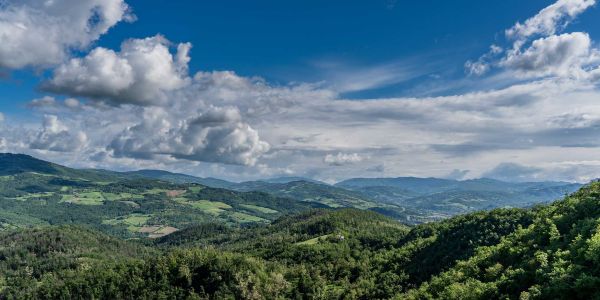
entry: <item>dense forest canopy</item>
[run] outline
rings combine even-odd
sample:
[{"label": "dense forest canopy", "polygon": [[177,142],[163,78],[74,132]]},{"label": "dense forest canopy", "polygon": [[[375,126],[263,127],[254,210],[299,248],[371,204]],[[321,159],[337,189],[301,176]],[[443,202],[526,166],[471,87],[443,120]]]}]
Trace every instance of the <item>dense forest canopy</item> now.
[{"label": "dense forest canopy", "polygon": [[[177,182],[101,170],[76,170],[22,156],[2,156],[5,175],[0,176],[0,298],[15,299],[79,298],[90,299],[155,298],[168,299],[387,299],[588,299],[600,296],[600,237],[600,182],[593,182],[557,202],[525,208],[501,208],[464,214],[434,222],[406,226],[397,217],[404,207],[369,199],[356,190],[345,190],[342,185],[356,189],[370,183],[358,179],[334,187],[318,182],[280,180],[243,183],[233,190],[182,181],[179,175]],[[449,187],[457,182],[435,179],[429,188],[457,192],[468,188],[486,191],[499,183],[486,180],[462,182],[460,188]],[[509,189],[555,188],[559,183],[503,185]],[[389,179],[390,185],[402,185],[412,181],[429,184],[421,179]],[[325,195],[320,201],[305,199],[315,195]],[[151,171],[147,174],[165,176],[164,172]],[[256,191],[248,186],[260,186],[263,191]],[[298,191],[286,198],[290,190]]]},{"label": "dense forest canopy", "polygon": [[39,229],[9,230],[0,235],[3,246],[0,252],[2,296],[21,298],[33,297],[46,298],[72,297],[91,298],[227,298],[258,299],[269,298],[372,299],[376,298],[445,299],[561,299],[589,299],[598,295],[600,278],[598,235],[600,212],[600,183],[592,183],[566,198],[551,205],[525,209],[500,209],[461,216],[438,222],[409,227],[373,212],[352,209],[330,210],[318,209],[281,218],[268,225],[249,227],[235,227],[209,223],[197,225],[154,240],[120,240],[89,229],[71,226],[45,227]]}]

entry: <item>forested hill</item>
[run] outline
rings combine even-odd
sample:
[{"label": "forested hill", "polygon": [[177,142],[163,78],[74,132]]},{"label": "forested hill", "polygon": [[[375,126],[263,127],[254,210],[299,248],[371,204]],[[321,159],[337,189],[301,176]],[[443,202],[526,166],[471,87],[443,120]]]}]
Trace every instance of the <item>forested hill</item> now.
[{"label": "forested hill", "polygon": [[[128,173],[128,175],[143,176],[179,183],[188,182],[198,183],[213,187],[241,191],[259,191],[282,197],[288,197],[298,200],[315,202],[332,207],[351,207],[371,209],[395,218],[405,223],[414,224],[439,220],[460,214],[476,211],[501,207],[527,207],[541,203],[547,203],[561,198],[583,186],[577,183],[563,182],[508,182],[486,178],[466,180],[456,180],[433,178],[402,177],[394,178],[354,178],[342,181],[333,185],[301,177],[286,177],[236,183],[212,178],[202,178],[162,171],[142,170]],[[378,204],[374,208],[373,203]]]},{"label": "forested hill", "polygon": [[[140,255],[132,255],[130,250],[117,251],[112,255],[101,255],[112,247],[104,241],[109,238],[85,229],[83,236],[71,227],[61,227],[44,230],[17,230],[0,234],[0,240],[12,245],[23,245],[15,251],[6,247],[0,250],[0,288],[1,298],[162,298],[311,299],[593,299],[600,296],[600,184],[596,181],[558,202],[529,209],[501,209],[464,215],[439,222],[407,227],[373,212],[352,209],[332,210],[316,210],[282,218],[269,225],[246,228],[207,224],[191,227],[142,246],[133,241],[110,242],[130,244],[119,249],[140,249]],[[82,238],[82,243],[72,242]]]},{"label": "forested hill", "polygon": [[[66,221],[60,213],[65,205],[76,205],[67,211],[73,212],[70,223],[104,223],[101,229],[110,230],[120,230],[124,236],[131,230],[135,236],[141,230],[155,236],[183,228],[189,224],[214,220],[243,224],[269,222],[288,212],[297,212],[303,208],[320,207],[338,208],[349,207],[375,211],[407,224],[416,224],[444,219],[459,214],[502,207],[526,207],[555,200],[578,189],[581,184],[561,182],[506,182],[489,179],[480,179],[459,181],[446,179],[402,177],[398,178],[355,178],[332,185],[300,177],[285,177],[237,183],[213,178],[204,178],[158,170],[144,170],[128,172],[118,172],[96,169],[73,169],[20,154],[0,154],[0,197],[8,201],[1,204],[5,211],[0,213],[0,227],[7,227],[41,223],[61,224]],[[279,203],[287,202],[298,209],[287,209],[287,204],[279,208],[272,205],[278,201],[257,201],[261,198],[279,199]],[[237,191],[235,199],[244,198],[247,203],[233,202],[230,191]],[[43,209],[53,221],[38,216]],[[105,217],[85,220],[79,217],[87,215]],[[210,187],[198,195],[198,188]],[[113,213],[120,211],[129,213],[125,215]]]}]

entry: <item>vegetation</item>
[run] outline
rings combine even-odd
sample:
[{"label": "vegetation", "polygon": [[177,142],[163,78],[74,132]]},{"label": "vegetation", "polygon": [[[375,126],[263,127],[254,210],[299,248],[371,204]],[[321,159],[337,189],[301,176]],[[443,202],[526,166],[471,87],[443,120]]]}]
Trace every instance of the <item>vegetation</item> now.
[{"label": "vegetation", "polygon": [[85,225],[109,234],[125,238],[158,237],[195,224],[207,222],[221,222],[234,226],[246,226],[252,223],[267,223],[286,214],[302,211],[323,205],[300,201],[296,201],[259,192],[239,192],[207,187],[191,183],[178,184],[143,178],[138,175],[124,174],[106,171],[88,170],[75,170],[39,160],[23,155],[1,154],[0,165],[4,167],[0,182],[0,229],[26,228],[32,226],[74,224]]},{"label": "vegetation", "polygon": [[[120,179],[102,183],[63,175],[59,176],[28,172],[3,175],[0,181],[3,196],[0,205],[0,299],[120,299],[124,298],[177,299],[549,299],[596,299],[600,297],[600,182],[593,182],[560,201],[527,209],[503,208],[467,214],[432,223],[409,226],[370,210],[313,208],[304,205],[309,202],[277,197],[263,192],[237,192],[186,183],[177,184],[145,179]],[[76,198],[96,204],[77,203]]]}]

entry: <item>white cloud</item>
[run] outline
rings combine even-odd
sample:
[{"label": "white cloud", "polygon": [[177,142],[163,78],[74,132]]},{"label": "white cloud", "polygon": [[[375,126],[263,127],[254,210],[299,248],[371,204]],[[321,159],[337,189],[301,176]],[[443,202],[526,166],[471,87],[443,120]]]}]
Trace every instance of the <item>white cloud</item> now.
[{"label": "white cloud", "polygon": [[65,106],[66,106],[73,109],[79,107],[80,105],[80,101],[74,98],[66,98],[64,102]]},{"label": "white cloud", "polygon": [[67,110],[75,111],[79,110],[83,107],[80,102],[76,99],[72,98],[68,98],[62,101],[51,96],[45,96],[40,98],[34,99],[27,103],[27,107],[34,110],[46,113],[53,114],[63,113]]},{"label": "white cloud", "polygon": [[30,144],[30,149],[47,150],[61,152],[72,152],[80,150],[87,142],[88,139],[86,134],[81,131],[72,132],[66,125],[59,121],[58,117],[53,115],[45,115],[42,129],[38,131],[32,142]]},{"label": "white cloud", "polygon": [[32,108],[39,107],[43,107],[52,106],[56,105],[56,101],[57,102],[55,98],[50,96],[44,96],[44,97],[31,100],[28,104],[28,107]]},{"label": "white cloud", "polygon": [[539,177],[541,177],[542,169],[536,167],[526,166],[515,163],[501,163],[491,170],[483,174],[483,177],[512,182],[535,181],[539,181]]},{"label": "white cloud", "polygon": [[169,114],[160,108],[145,108],[143,122],[128,128],[116,137],[109,146],[116,156],[150,159],[160,155],[165,155],[180,159],[246,165],[254,165],[259,157],[269,150],[269,144],[259,139],[258,133],[247,124],[243,123],[238,110],[230,107],[220,108],[213,107],[196,116],[182,121],[169,120]]},{"label": "white cloud", "polygon": [[340,152],[335,155],[331,154],[327,154],[324,158],[323,161],[328,164],[334,166],[342,166],[344,165],[357,163],[362,161],[366,158],[357,153],[342,153]]},{"label": "white cloud", "polygon": [[490,68],[490,65],[482,59],[477,60],[479,61],[470,61],[470,60],[465,63],[465,68],[468,74],[470,75],[474,75],[479,76],[484,74],[488,72]]},{"label": "white cloud", "polygon": [[557,31],[566,27],[571,20],[595,4],[595,0],[558,0],[558,1],[547,7],[541,10],[538,14],[522,23],[517,22],[515,25],[506,31],[506,36],[509,38],[518,40],[524,40],[532,36],[537,35],[548,36],[556,34]]},{"label": "white cloud", "polygon": [[5,118],[4,114],[0,112],[0,123],[4,122]]},{"label": "white cloud", "polygon": [[576,32],[559,35],[554,35],[533,41],[532,45],[523,52],[519,51],[508,54],[499,65],[512,69],[525,76],[544,76],[548,75],[569,76],[585,76],[585,72],[584,68],[589,61],[591,50],[591,41],[587,33]]},{"label": "white cloud", "polygon": [[[476,92],[444,97],[349,100],[333,98],[330,91],[308,85],[272,86],[263,80],[238,76],[231,72],[212,72],[198,75],[191,85],[170,93],[169,105],[144,107],[130,105],[105,107],[82,104],[76,111],[59,104],[55,112],[71,132],[83,131],[89,139],[78,151],[62,155],[55,151],[44,155],[59,162],[71,162],[81,166],[123,169],[132,168],[165,168],[206,176],[221,176],[236,180],[257,179],[266,174],[280,174],[283,170],[302,176],[329,179],[364,176],[365,171],[378,172],[373,166],[385,163],[385,176],[446,176],[455,169],[468,170],[467,178],[477,177],[505,161],[552,170],[559,168],[561,173],[541,172],[539,179],[583,180],[597,176],[597,167],[590,167],[583,162],[576,169],[569,167],[545,167],[557,161],[596,161],[600,143],[597,138],[600,94],[595,87],[575,78],[549,78],[484,92]],[[0,133],[10,151],[27,152],[29,145],[21,146],[18,141],[37,136],[38,131],[13,127]],[[339,168],[331,168],[329,164],[345,165]],[[213,163],[225,163],[216,168]]]},{"label": "white cloud", "polygon": [[179,44],[176,53],[172,54],[169,49],[170,44],[162,35],[144,39],[131,39],[122,43],[120,53],[104,48],[96,48],[83,58],[75,58],[55,69],[52,78],[42,86],[45,90],[68,95],[85,97],[114,104],[134,104],[141,105],[164,104],[167,99],[166,93],[183,87],[189,83],[187,72],[188,56],[191,44],[187,43]]},{"label": "white cloud", "polygon": [[46,67],[57,64],[67,58],[71,49],[84,49],[119,22],[123,20],[130,20],[134,18],[129,11],[128,5],[122,0],[54,0],[50,1],[30,0],[3,0],[0,4],[0,67],[15,69],[26,67]]},{"label": "white cloud", "polygon": [[[507,38],[512,44],[506,52],[497,46],[492,46],[492,50],[482,56],[476,61],[467,61],[464,66],[470,75],[483,75],[495,67],[503,68],[507,73],[521,78],[528,77],[556,76],[563,77],[584,77],[594,79],[595,75],[589,71],[597,68],[600,61],[598,49],[593,48],[589,35],[584,32],[578,32],[559,34],[573,19],[595,4],[595,0],[560,0],[541,10],[538,14],[522,23],[517,23],[505,32]],[[506,54],[499,60],[496,55],[503,52]]]},{"label": "white cloud", "polygon": [[505,50],[496,45],[490,45],[490,49],[487,53],[483,55],[476,61],[467,61],[464,66],[466,71],[468,75],[480,76],[488,72],[492,67],[489,62],[491,60]]}]

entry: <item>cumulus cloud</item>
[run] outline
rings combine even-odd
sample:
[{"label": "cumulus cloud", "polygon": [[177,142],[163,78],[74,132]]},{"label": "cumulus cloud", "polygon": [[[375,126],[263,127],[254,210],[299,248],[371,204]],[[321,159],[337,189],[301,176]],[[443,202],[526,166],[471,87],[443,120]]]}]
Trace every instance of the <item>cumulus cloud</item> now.
[{"label": "cumulus cloud", "polygon": [[[573,19],[595,4],[595,0],[560,0],[541,10],[538,14],[522,23],[517,22],[514,26],[506,30],[505,34],[508,41],[513,44],[504,51],[495,46],[488,52],[475,61],[466,61],[465,68],[470,75],[483,75],[495,67],[502,68],[521,77],[534,77],[553,76],[566,77],[570,76],[590,78],[594,80],[594,75],[593,71],[597,69],[600,62],[598,49],[594,48],[588,34],[583,32],[578,32],[559,34]],[[502,52],[506,54],[498,59],[496,55]]]},{"label": "cumulus cloud", "polygon": [[366,158],[357,153],[344,153],[340,152],[334,155],[332,154],[328,154],[324,157],[323,161],[328,164],[332,166],[340,166],[357,163],[362,161]]},{"label": "cumulus cloud", "polygon": [[[176,168],[204,176],[223,176],[242,180],[281,170],[322,178],[346,178],[363,174],[368,167],[386,162],[385,173],[391,175],[444,177],[453,170],[470,170],[468,177],[477,177],[510,158],[523,165],[536,166],[573,159],[588,161],[596,159],[599,144],[597,140],[599,107],[597,101],[599,95],[594,87],[573,79],[550,78],[511,86],[497,90],[442,97],[381,99],[361,101],[332,98],[330,92],[321,88],[305,86],[273,86],[260,79],[242,77],[230,72],[214,74],[210,72],[174,94],[172,105],[142,107],[133,105],[100,107],[84,105],[77,112],[60,105],[62,110],[56,113],[72,132],[82,131],[87,133],[88,143],[77,152],[62,156],[58,161],[78,159],[77,163],[114,168]],[[21,150],[17,141],[30,135],[17,128],[0,133],[11,149]],[[583,180],[594,176],[595,169],[587,168],[584,162],[570,178],[566,167],[560,179]],[[552,179],[556,173],[543,173],[544,179]],[[213,163],[226,163],[215,168]],[[331,168],[333,164],[347,167]],[[367,157],[372,164],[365,164]]]},{"label": "cumulus cloud", "polygon": [[69,52],[74,49],[84,49],[119,22],[123,20],[133,20],[133,16],[130,12],[127,4],[122,0],[56,0],[50,1],[28,0],[5,0],[0,3],[0,67],[15,69],[26,67],[46,67],[60,63],[69,56]]},{"label": "cumulus cloud", "polygon": [[481,56],[478,60],[474,61],[470,60],[466,62],[464,66],[466,71],[468,75],[473,75],[478,76],[482,75],[486,73],[490,70],[492,66],[490,65],[489,61],[504,51],[505,50],[496,45],[491,45],[489,52]]},{"label": "cumulus cloud", "polygon": [[518,51],[510,53],[500,64],[500,65],[517,71],[526,76],[543,76],[548,75],[571,76],[585,76],[584,66],[589,62],[591,48],[591,41],[587,33],[575,32],[558,35],[553,35],[546,38],[535,40],[529,48],[522,52]]},{"label": "cumulus cloud", "polygon": [[336,93],[312,84],[300,84],[288,86],[273,86],[260,77],[242,77],[231,71],[215,71],[211,72],[199,72],[195,74],[192,85],[183,91],[181,96],[193,102],[201,102],[217,106],[236,106],[247,116],[258,118],[291,110],[298,106],[309,103],[335,99]]},{"label": "cumulus cloud", "polygon": [[34,99],[27,103],[28,108],[48,113],[54,114],[63,112],[66,110],[70,110],[75,111],[83,108],[79,100],[73,98],[69,98],[62,100],[62,101],[51,96],[45,96],[43,97]]},{"label": "cumulus cloud", "polygon": [[3,113],[0,112],[0,123],[4,122],[5,118]]},{"label": "cumulus cloud", "polygon": [[595,4],[595,0],[558,0],[558,1],[541,10],[538,14],[522,23],[517,22],[514,26],[506,30],[506,37],[520,41],[535,35],[541,35],[545,36],[554,35],[559,30],[567,26],[569,22],[573,20],[577,16]]},{"label": "cumulus cloud", "polygon": [[55,106],[57,102],[55,98],[50,96],[44,96],[44,97],[31,100],[28,104],[28,107],[33,108],[40,107]]},{"label": "cumulus cloud", "polygon": [[154,37],[142,39],[131,39],[122,43],[120,53],[104,48],[96,48],[83,58],[75,58],[53,70],[52,78],[43,84],[43,89],[56,93],[74,96],[80,96],[117,105],[122,104],[155,105],[164,104],[167,99],[167,92],[181,88],[189,83],[187,72],[191,44],[187,43],[179,44],[174,54],[169,50],[170,42],[163,37],[159,35]]},{"label": "cumulus cloud", "polygon": [[171,121],[167,113],[161,108],[146,108],[142,123],[136,125],[126,129],[113,140],[109,147],[117,157],[129,157],[145,159],[150,159],[160,155],[165,155],[180,159],[197,161],[218,162],[243,165],[254,165],[259,157],[269,150],[269,144],[260,139],[258,132],[242,121],[239,111],[231,107],[212,107],[198,115],[182,121]]},{"label": "cumulus cloud", "polygon": [[73,132],[54,115],[44,115],[43,126],[38,132],[30,144],[30,149],[47,150],[61,152],[71,152],[79,150],[85,145],[88,139],[86,134],[81,131],[77,131]]}]

